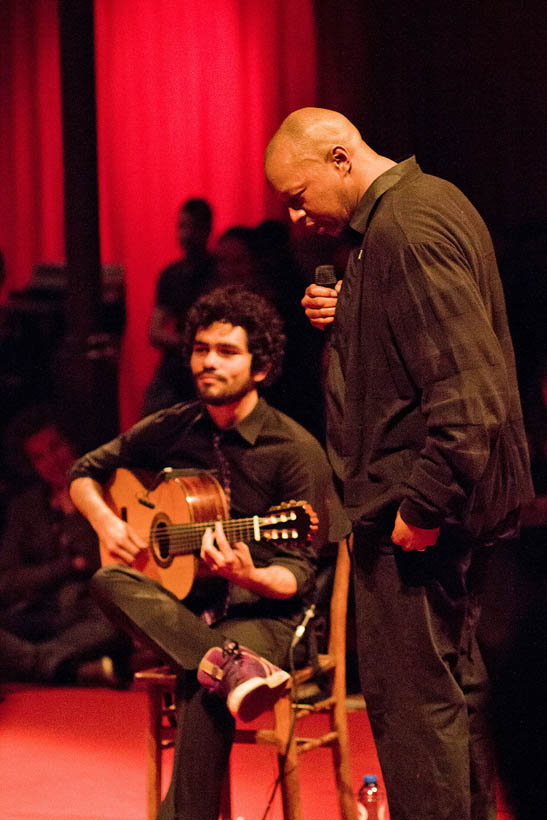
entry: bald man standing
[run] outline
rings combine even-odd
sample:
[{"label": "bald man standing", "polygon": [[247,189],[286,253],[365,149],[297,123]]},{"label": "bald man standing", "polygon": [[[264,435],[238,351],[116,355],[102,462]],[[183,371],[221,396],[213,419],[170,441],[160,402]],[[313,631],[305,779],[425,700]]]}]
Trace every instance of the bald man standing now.
[{"label": "bald man standing", "polygon": [[347,224],[362,235],[362,245],[350,257],[344,279],[332,289],[311,285],[302,301],[309,319],[317,328],[331,327],[331,351],[327,384],[327,446],[354,530],[354,576],[360,676],[388,794],[391,820],[496,820],[494,769],[485,722],[487,675],[476,639],[486,561],[497,541],[516,537],[520,507],[533,493],[512,346],[493,245],[483,221],[465,196],[452,183],[424,174],[413,157],[397,163],[374,152],[362,139],[358,129],[338,112],[306,107],[290,114],[266,148],[265,169],[268,180],[287,205],[291,219],[316,232],[336,234]]}]

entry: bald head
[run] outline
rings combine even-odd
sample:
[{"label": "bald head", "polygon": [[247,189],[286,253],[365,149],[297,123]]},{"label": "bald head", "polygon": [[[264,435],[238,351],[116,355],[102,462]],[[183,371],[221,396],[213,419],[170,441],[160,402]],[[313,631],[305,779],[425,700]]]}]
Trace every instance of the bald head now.
[{"label": "bald head", "polygon": [[292,112],[283,122],[267,147],[265,157],[266,173],[270,162],[282,148],[294,156],[313,158],[319,159],[324,161],[332,145],[338,143],[346,145],[354,151],[362,144],[362,138],[356,127],[344,116],[337,112],[320,108],[307,107]]},{"label": "bald head", "polygon": [[364,193],[374,179],[394,164],[391,160],[378,156],[363,140],[357,128],[343,114],[327,109],[308,107],[293,111],[283,122],[268,145],[265,155],[265,172],[269,182],[287,204],[293,222],[302,221],[307,226],[321,232],[337,233],[347,223]]}]

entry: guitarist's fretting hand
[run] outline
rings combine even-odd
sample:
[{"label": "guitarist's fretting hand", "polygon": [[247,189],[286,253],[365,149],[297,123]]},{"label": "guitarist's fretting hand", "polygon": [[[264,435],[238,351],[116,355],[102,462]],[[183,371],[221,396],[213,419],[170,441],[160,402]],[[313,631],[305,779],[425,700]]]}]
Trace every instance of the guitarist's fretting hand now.
[{"label": "guitarist's fretting hand", "polygon": [[254,565],[248,546],[244,542],[240,542],[230,545],[224,533],[221,523],[217,521],[214,533],[211,528],[206,528],[202,541],[200,556],[211,572],[228,577],[232,580],[237,580],[238,576],[253,569]]},{"label": "guitarist's fretting hand", "polygon": [[213,574],[221,576],[238,585],[251,590],[265,597],[278,598],[288,598],[295,594],[297,588],[296,579],[292,572],[285,567],[273,564],[264,568],[256,568],[248,547],[245,543],[240,542],[230,545],[224,533],[221,523],[217,521],[214,532],[210,527],[206,529],[203,536],[200,556],[208,568]]}]

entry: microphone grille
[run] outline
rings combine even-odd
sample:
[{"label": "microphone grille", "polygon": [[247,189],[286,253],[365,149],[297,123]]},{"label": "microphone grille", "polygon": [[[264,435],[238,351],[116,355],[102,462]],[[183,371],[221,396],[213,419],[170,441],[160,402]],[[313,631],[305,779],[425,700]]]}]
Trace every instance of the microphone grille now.
[{"label": "microphone grille", "polygon": [[321,286],[330,287],[335,285],[337,280],[334,265],[320,265],[315,268],[314,279],[314,283]]}]

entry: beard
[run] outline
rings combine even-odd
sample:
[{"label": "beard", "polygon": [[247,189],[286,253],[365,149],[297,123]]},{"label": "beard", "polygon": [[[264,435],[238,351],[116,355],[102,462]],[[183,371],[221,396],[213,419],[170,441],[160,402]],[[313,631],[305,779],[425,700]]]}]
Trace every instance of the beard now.
[{"label": "beard", "polygon": [[203,384],[198,381],[199,373],[194,378],[194,387],[199,398],[206,404],[214,406],[222,406],[236,403],[246,396],[250,392],[256,389],[256,384],[254,379],[250,378],[245,382],[235,387],[230,388],[225,381],[217,377],[216,383],[210,384]]}]

